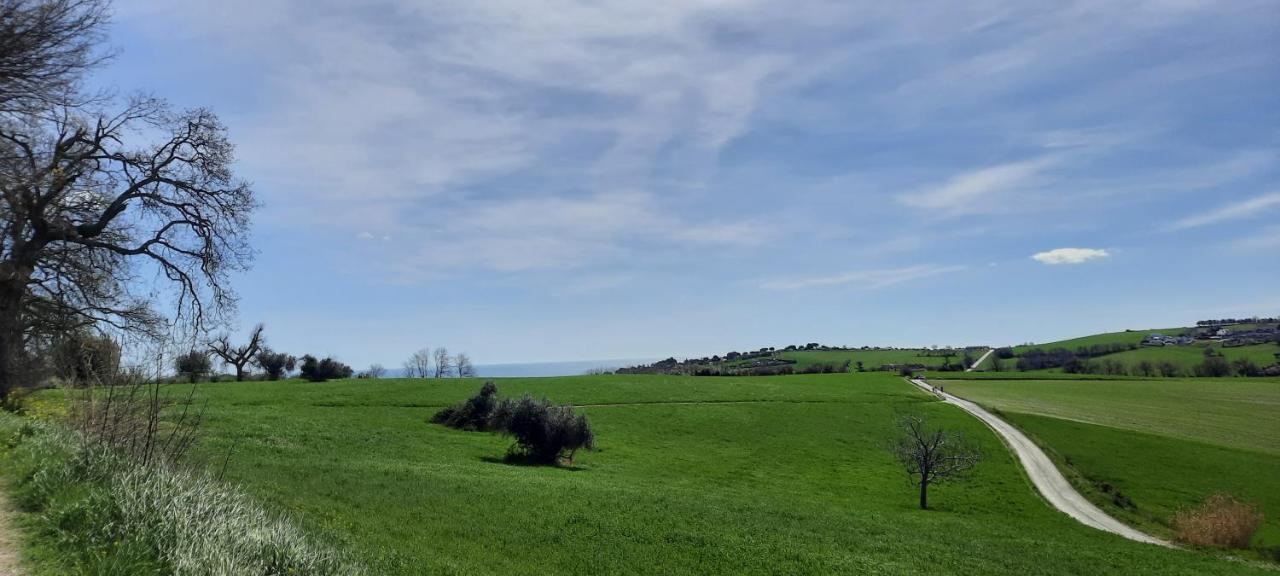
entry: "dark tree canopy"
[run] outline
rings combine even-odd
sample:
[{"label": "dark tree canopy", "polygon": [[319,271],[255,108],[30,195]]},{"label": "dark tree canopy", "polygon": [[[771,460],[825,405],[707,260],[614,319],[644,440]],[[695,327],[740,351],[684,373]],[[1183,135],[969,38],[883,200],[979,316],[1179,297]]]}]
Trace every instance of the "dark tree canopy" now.
[{"label": "dark tree canopy", "polygon": [[253,255],[247,243],[248,221],[256,204],[250,187],[232,173],[233,148],[219,119],[207,109],[176,111],[157,98],[135,97],[120,106],[105,98],[87,97],[79,91],[80,78],[102,60],[96,51],[107,12],[107,0],[0,0],[0,398],[25,378],[29,350],[58,334],[89,327],[153,336],[175,326],[196,332],[223,320],[235,303],[227,281],[230,273],[246,266]]},{"label": "dark tree canopy", "polygon": [[275,352],[269,348],[263,347],[257,354],[255,358],[255,363],[264,370],[267,376],[268,380],[276,381],[295,369],[297,360],[294,356],[281,352]]},{"label": "dark tree canopy", "polygon": [[[248,219],[256,203],[250,188],[231,173],[232,147],[218,118],[204,109],[175,114],[162,102],[150,98],[131,101],[120,114],[88,118],[69,114],[50,122],[29,122],[24,126],[0,125],[0,226],[0,378],[14,379],[13,362],[22,352],[24,339],[41,330],[61,330],[86,325],[109,325],[127,331],[157,333],[161,319],[148,305],[154,294],[135,295],[137,271],[153,270],[175,288],[172,320],[198,330],[235,305],[227,274],[246,266],[252,254],[247,242]],[[140,147],[123,144],[139,129],[162,133],[158,143]]]},{"label": "dark tree canopy", "polygon": [[77,89],[77,83],[86,71],[101,61],[104,56],[95,52],[106,19],[108,4],[107,0],[0,0],[0,113],[45,113],[53,106],[70,105],[82,100]]},{"label": "dark tree canopy", "polygon": [[308,354],[303,356],[299,365],[299,370],[302,377],[313,382],[320,382],[335,379],[344,379],[352,377],[354,372],[351,367],[331,357],[320,359]]},{"label": "dark tree canopy", "polygon": [[189,382],[193,383],[197,382],[200,378],[212,372],[212,364],[209,357],[206,353],[199,351],[193,350],[185,354],[178,356],[175,360],[175,369],[180,376],[187,378]]}]

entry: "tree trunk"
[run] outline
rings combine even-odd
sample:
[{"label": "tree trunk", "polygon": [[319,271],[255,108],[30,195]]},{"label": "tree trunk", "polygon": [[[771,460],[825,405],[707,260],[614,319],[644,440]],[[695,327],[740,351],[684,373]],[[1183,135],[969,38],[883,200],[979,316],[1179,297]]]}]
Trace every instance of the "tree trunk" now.
[{"label": "tree trunk", "polygon": [[23,362],[22,298],[25,288],[24,279],[10,278],[0,282],[0,404],[4,401],[12,390],[21,384],[24,375]]},{"label": "tree trunk", "polygon": [[923,481],[920,484],[919,504],[921,509],[927,509],[927,491],[928,483]]}]

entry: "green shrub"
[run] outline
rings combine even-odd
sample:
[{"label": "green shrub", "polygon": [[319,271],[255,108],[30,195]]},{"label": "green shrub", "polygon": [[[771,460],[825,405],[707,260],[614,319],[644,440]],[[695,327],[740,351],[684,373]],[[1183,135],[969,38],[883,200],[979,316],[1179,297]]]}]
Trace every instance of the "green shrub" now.
[{"label": "green shrub", "polygon": [[333,379],[342,379],[351,378],[354,372],[351,367],[331,357],[320,359],[308,354],[303,356],[299,369],[302,377],[313,382],[327,381]]},{"label": "green shrub", "polygon": [[462,430],[480,431],[492,429],[491,416],[499,402],[497,396],[497,386],[490,380],[484,384],[479,393],[465,401],[444,409],[437,413],[431,418],[431,422]]},{"label": "green shrub", "polygon": [[515,443],[508,452],[508,460],[548,464],[556,464],[563,458],[571,464],[577,449],[595,449],[594,434],[585,415],[575,413],[571,405],[555,405],[545,398],[539,401],[527,394],[518,400],[504,399],[494,409],[490,426],[514,438]]},{"label": "green shrub", "polygon": [[188,353],[178,356],[175,360],[175,367],[179,375],[193,383],[212,372],[212,364],[208,355],[199,351],[193,350]]},{"label": "green shrub", "polygon": [[275,381],[286,375],[296,367],[297,360],[294,356],[281,352],[276,352],[268,348],[262,348],[255,357],[255,363],[265,371],[267,379]]},{"label": "green shrub", "polygon": [[1194,367],[1194,375],[1198,377],[1223,377],[1231,375],[1231,367],[1225,359],[1219,356],[1207,356],[1202,363]]}]

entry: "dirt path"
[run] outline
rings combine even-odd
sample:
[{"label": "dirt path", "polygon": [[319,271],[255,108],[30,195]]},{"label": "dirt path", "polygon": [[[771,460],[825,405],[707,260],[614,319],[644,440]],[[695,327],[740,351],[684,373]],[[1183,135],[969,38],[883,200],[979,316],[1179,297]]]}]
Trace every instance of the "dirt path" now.
[{"label": "dirt path", "polygon": [[20,567],[20,550],[12,510],[5,494],[0,489],[0,576],[22,576],[26,573]]},{"label": "dirt path", "polygon": [[1112,517],[1091,503],[1070,484],[1044,452],[1020,431],[976,404],[950,394],[935,391],[932,385],[918,379],[912,379],[911,382],[928,392],[935,393],[946,402],[957,406],[981,420],[1001,437],[1021,462],[1034,486],[1052,506],[1085,525],[1116,534],[1135,541],[1171,547],[1170,543],[1137,530]]},{"label": "dirt path", "polygon": [[972,372],[984,362],[995,350],[994,348],[989,348],[980,358],[964,371],[968,372]]}]

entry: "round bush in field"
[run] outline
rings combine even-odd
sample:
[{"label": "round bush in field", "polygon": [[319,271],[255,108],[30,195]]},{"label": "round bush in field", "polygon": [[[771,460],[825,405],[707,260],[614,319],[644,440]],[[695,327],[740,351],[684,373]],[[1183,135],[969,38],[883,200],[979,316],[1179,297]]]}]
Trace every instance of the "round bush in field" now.
[{"label": "round bush in field", "polygon": [[518,400],[505,399],[498,404],[492,417],[494,427],[513,437],[516,442],[508,453],[508,460],[522,460],[553,465],[563,458],[571,463],[578,449],[591,449],[595,447],[594,434],[585,415],[575,413],[571,405],[555,405],[546,399],[538,400],[527,394]]}]

